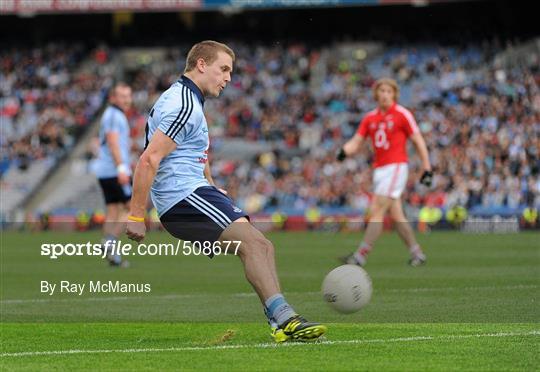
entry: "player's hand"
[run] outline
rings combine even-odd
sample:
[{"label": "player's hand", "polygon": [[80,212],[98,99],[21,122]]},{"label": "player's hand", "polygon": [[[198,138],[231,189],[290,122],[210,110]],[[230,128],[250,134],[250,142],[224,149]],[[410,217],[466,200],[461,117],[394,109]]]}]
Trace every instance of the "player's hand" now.
[{"label": "player's hand", "polygon": [[139,242],[143,240],[145,236],[146,231],[146,227],[144,222],[137,222],[129,220],[128,219],[126,229],[126,233],[129,239]]},{"label": "player's hand", "polygon": [[336,159],[340,162],[344,161],[347,156],[343,148],[340,148],[337,153],[336,155]]},{"label": "player's hand", "polygon": [[118,182],[120,185],[124,185],[129,184],[130,180],[129,171],[129,166],[125,164],[120,164],[118,165],[117,166],[117,174],[118,174],[117,178]]},{"label": "player's hand", "polygon": [[428,187],[431,187],[433,178],[433,172],[428,170],[425,170],[422,175],[420,179],[420,183]]},{"label": "player's hand", "polygon": [[225,190],[221,188],[218,188],[218,190],[222,193],[226,195],[228,195],[228,192]]},{"label": "player's hand", "polygon": [[118,173],[117,179],[119,184],[122,185],[126,185],[130,183],[130,176],[126,173]]}]

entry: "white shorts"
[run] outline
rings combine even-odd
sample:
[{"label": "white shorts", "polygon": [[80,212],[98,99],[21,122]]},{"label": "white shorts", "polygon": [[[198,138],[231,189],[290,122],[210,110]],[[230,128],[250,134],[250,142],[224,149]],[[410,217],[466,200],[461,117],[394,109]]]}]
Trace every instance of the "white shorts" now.
[{"label": "white shorts", "polygon": [[381,167],[375,168],[373,175],[374,193],[381,196],[389,197],[393,199],[399,199],[405,188],[408,177],[408,163],[393,163]]}]

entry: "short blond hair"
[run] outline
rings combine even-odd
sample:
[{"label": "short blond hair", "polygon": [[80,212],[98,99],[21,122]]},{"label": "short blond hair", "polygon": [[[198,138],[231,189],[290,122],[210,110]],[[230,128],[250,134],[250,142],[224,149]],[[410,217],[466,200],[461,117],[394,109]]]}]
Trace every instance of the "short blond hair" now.
[{"label": "short blond hair", "polygon": [[376,102],[378,100],[377,95],[377,91],[380,86],[384,84],[388,85],[393,88],[394,92],[394,100],[396,103],[399,99],[400,94],[400,90],[396,80],[389,78],[381,78],[376,81],[373,86],[373,97]]},{"label": "short blond hair", "polygon": [[187,56],[185,69],[184,72],[188,72],[194,70],[197,64],[197,61],[201,58],[208,64],[212,64],[217,58],[219,51],[227,53],[231,57],[233,62],[235,61],[235,54],[232,49],[225,44],[210,40],[206,40],[198,43],[194,45],[190,50]]}]

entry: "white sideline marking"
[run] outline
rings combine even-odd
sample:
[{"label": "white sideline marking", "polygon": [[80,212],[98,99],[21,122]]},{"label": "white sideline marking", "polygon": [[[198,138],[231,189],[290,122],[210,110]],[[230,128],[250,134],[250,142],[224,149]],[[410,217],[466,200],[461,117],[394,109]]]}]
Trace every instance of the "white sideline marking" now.
[{"label": "white sideline marking", "polygon": [[[222,294],[216,293],[173,294],[152,296],[122,296],[100,297],[66,298],[57,299],[53,298],[29,299],[11,299],[1,300],[0,303],[4,305],[15,304],[60,302],[97,301],[113,301],[136,300],[185,299],[209,296],[213,296],[218,297],[222,296],[227,297],[256,297],[256,293],[252,292],[245,292],[243,293]],[[399,293],[422,292],[452,291],[463,290],[486,290],[509,289],[522,289],[539,288],[540,285],[531,284],[527,285],[522,284],[520,285],[494,286],[460,287],[437,287],[415,288],[387,289],[376,289],[374,290],[382,292]],[[285,292],[285,295],[317,295],[321,292]]]},{"label": "white sideline marking", "polygon": [[439,341],[474,338],[491,337],[508,337],[531,336],[536,336],[540,335],[540,330],[525,332],[505,332],[481,334],[470,334],[439,336],[424,336],[406,337],[383,339],[365,339],[347,340],[325,341],[310,343],[303,343],[299,342],[278,344],[272,343],[247,344],[214,346],[158,348],[120,349],[84,350],[79,349],[50,351],[34,351],[10,353],[1,353],[0,357],[14,357],[37,356],[59,355],[82,354],[121,353],[169,352],[216,350],[243,349],[255,349],[280,348],[284,347],[337,345],[352,344],[383,343],[427,341]]},{"label": "white sideline marking", "polygon": [[481,286],[459,287],[439,287],[417,288],[388,289],[382,291],[391,292],[423,292],[446,291],[471,290],[487,290],[510,289],[523,289],[536,288],[540,287],[540,285],[532,284],[527,285],[523,284],[517,284],[519,285],[495,286]]}]

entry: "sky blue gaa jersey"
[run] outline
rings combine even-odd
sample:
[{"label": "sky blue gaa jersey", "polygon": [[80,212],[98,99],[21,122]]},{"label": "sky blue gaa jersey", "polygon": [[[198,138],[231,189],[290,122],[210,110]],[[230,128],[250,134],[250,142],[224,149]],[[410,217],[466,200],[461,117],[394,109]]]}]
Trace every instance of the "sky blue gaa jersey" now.
[{"label": "sky blue gaa jersey", "polygon": [[157,129],[173,140],[176,144],[176,148],[161,161],[151,189],[151,199],[160,216],[201,186],[210,186],[204,175],[204,169],[208,159],[209,138],[207,123],[203,111],[204,98],[202,93],[192,80],[183,76],[160,96],[150,111],[146,129],[146,147]]},{"label": "sky blue gaa jersey", "polygon": [[93,162],[92,167],[94,172],[98,178],[110,178],[117,177],[117,168],[111,152],[106,140],[106,135],[111,132],[118,132],[118,141],[122,163],[129,167],[130,163],[130,153],[131,145],[129,124],[126,116],[120,108],[114,105],[110,105],[104,112],[102,116],[99,134],[100,148],[97,159]]}]

